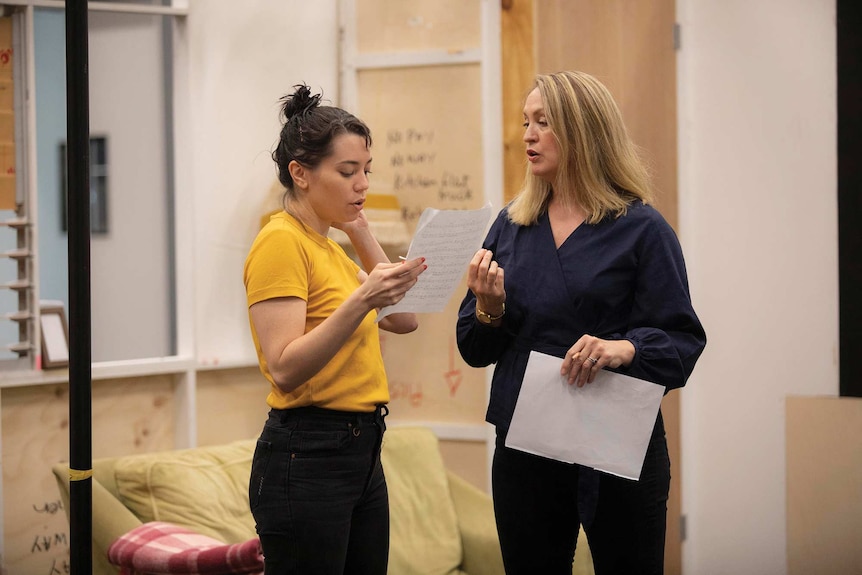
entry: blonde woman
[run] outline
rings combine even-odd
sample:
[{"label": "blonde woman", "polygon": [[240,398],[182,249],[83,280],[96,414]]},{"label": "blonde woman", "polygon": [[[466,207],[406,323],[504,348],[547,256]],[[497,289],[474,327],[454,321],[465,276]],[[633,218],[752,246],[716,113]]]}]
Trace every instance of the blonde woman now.
[{"label": "blonde woman", "polygon": [[498,431],[491,476],[496,517],[507,574],[570,574],[579,526],[584,525],[597,574],[662,574],[670,467],[662,419],[659,412],[639,482],[506,448],[505,440],[531,350],[561,357],[561,372],[572,386],[592,384],[598,370],[610,369],[672,388],[683,387],[706,343],[705,333],[691,305],[683,256],[675,232],[651,205],[652,193],[648,173],[626,131],[618,109],[607,89],[595,78],[579,71],[538,76],[523,105],[527,168],[523,191],[500,213],[468,268],[468,291],[460,307],[456,333],[460,352],[467,363],[478,368],[496,363],[486,418]]}]

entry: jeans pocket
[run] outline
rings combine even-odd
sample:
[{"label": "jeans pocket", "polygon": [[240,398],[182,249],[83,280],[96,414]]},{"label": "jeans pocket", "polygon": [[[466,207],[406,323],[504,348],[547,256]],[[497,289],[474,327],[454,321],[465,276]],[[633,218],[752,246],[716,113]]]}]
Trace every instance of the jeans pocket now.
[{"label": "jeans pocket", "polygon": [[253,511],[259,503],[272,453],[272,443],[258,438],[253,457],[248,490],[250,509]]},{"label": "jeans pocket", "polygon": [[297,431],[293,432],[291,442],[291,451],[293,456],[297,458],[309,458],[324,457],[340,450],[347,446],[351,438],[351,433],[346,429],[342,430],[320,431]]}]

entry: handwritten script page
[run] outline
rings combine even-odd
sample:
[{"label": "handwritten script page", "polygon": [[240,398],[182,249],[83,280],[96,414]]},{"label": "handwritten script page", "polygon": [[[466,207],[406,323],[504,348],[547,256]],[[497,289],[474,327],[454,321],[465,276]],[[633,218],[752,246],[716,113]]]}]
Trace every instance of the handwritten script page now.
[{"label": "handwritten script page", "polygon": [[562,359],[533,351],[529,358],[521,389],[506,440],[506,446],[512,448],[569,463],[577,463],[625,478],[638,480],[665,388],[653,383],[600,369],[592,383],[580,387],[569,385],[565,377],[560,375]]},{"label": "handwritten script page", "polygon": [[381,309],[378,314],[377,321],[392,313],[407,312],[418,313],[442,311],[449,301],[475,252],[480,248],[491,216],[491,203],[475,210],[440,210],[426,207],[419,219],[414,237],[408,250],[407,259],[425,256],[427,268],[419,277],[417,282],[399,303]]}]

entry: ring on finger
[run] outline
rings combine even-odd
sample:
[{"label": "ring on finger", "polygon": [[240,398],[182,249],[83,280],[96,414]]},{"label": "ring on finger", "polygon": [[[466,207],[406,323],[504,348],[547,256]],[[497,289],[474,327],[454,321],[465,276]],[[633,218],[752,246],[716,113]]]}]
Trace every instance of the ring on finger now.
[{"label": "ring on finger", "polygon": [[594,366],[598,361],[598,359],[590,356],[586,359],[589,361],[593,363]]}]

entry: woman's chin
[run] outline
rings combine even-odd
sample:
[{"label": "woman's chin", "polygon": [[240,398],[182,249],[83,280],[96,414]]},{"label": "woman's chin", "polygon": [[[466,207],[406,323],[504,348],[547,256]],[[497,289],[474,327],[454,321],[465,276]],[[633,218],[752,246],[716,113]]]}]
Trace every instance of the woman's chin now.
[{"label": "woman's chin", "polygon": [[536,166],[531,166],[531,172],[534,177],[541,180],[548,182],[552,182],[553,178],[553,174],[548,173],[548,171],[544,170],[540,167]]}]

